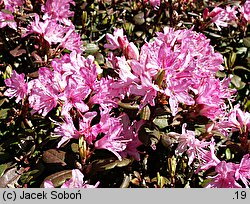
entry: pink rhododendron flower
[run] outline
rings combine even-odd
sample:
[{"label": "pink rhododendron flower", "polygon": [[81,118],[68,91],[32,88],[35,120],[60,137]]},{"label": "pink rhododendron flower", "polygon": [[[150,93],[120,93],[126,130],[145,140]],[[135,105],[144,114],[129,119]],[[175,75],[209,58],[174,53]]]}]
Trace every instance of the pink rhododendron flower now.
[{"label": "pink rhododendron flower", "polygon": [[95,132],[94,128],[92,128],[91,123],[93,119],[97,114],[97,112],[88,112],[83,115],[82,119],[79,120],[79,134],[84,136],[85,142],[86,140],[88,144],[93,144],[94,140],[95,141],[98,134],[98,133]]},{"label": "pink rhododendron flower", "polygon": [[250,1],[248,0],[246,0],[244,4],[242,4],[244,5],[240,7],[240,11],[242,15],[246,21],[246,22],[250,22]]},{"label": "pink rhododendron flower", "polygon": [[16,30],[17,28],[17,24],[14,19],[14,16],[12,14],[0,11],[0,28],[2,28],[6,26],[8,26],[13,29]]},{"label": "pink rhododendron flower", "polygon": [[109,110],[107,109],[108,110],[101,111],[101,119],[99,123],[94,127],[97,134],[98,133],[104,133],[105,135],[100,139],[95,142],[94,145],[96,149],[106,149],[113,153],[119,160],[123,160],[119,152],[125,151],[127,142],[131,141],[131,139],[126,139],[122,137],[121,133],[123,130],[123,128],[119,118],[110,117]]},{"label": "pink rhododendron flower", "polygon": [[206,187],[207,188],[241,188],[241,185],[236,182],[234,175],[235,173],[234,164],[230,162],[228,163],[224,161],[222,161],[215,167],[215,171],[218,173],[214,176],[209,178],[212,178],[212,182],[211,180]]},{"label": "pink rhododendron flower", "polygon": [[196,94],[196,98],[195,100],[196,104],[200,104],[201,109],[199,110],[200,114],[201,115],[205,116],[213,120],[224,114],[224,110],[222,108],[226,99],[230,99],[232,95],[235,91],[233,90],[228,89],[229,84],[230,80],[228,80],[220,81],[219,79],[211,78],[205,78],[201,80],[200,84],[197,85],[197,90],[193,89],[192,89]]},{"label": "pink rhododendron flower", "polygon": [[25,0],[3,0],[5,7],[5,9],[10,10],[12,12],[14,12],[15,9],[22,6],[25,2]]},{"label": "pink rhododendron flower", "polygon": [[212,22],[217,26],[218,30],[221,30],[220,26],[221,27],[227,27],[228,25],[228,23],[230,23],[236,20],[237,20],[237,18],[236,14],[238,13],[237,8],[236,6],[230,7],[231,6],[227,6],[226,9],[224,9],[220,7],[216,7],[209,13],[206,9],[205,13],[207,13],[203,15],[205,18],[210,17]]},{"label": "pink rhododendron flower", "polygon": [[159,7],[161,2],[161,0],[144,0],[144,2],[148,2],[155,8]]},{"label": "pink rhododendron flower", "polygon": [[65,35],[62,39],[60,45],[60,47],[62,47],[72,51],[82,52],[83,50],[81,39],[79,34],[77,32],[76,34],[75,27],[73,26],[71,26],[65,29]]},{"label": "pink rhododendron flower", "polygon": [[249,154],[247,154],[243,156],[239,165],[236,165],[235,177],[237,181],[238,180],[240,179],[244,184],[246,188],[249,188],[250,181],[249,183],[250,175],[250,159]]},{"label": "pink rhododendron flower", "polygon": [[44,20],[49,19],[57,20],[63,23],[68,26],[72,24],[70,20],[68,18],[73,16],[75,12],[71,11],[70,10],[70,4],[75,5],[75,2],[72,0],[47,0],[44,6],[42,6],[42,11],[45,13],[43,17]]},{"label": "pink rhododendron flower", "polygon": [[[170,107],[173,116],[177,114],[178,110],[179,104],[185,104],[191,106],[199,103],[203,108],[200,113],[212,119],[220,117],[223,112],[221,105],[224,104],[224,100],[228,98],[233,92],[228,87],[230,81],[226,79],[222,81],[215,79],[215,75],[218,70],[224,70],[222,65],[223,60],[222,55],[214,51],[213,47],[209,45],[209,40],[203,35],[190,30],[179,30],[175,31],[170,28],[165,28],[164,33],[158,32],[156,38],[148,43],[146,42],[142,47],[139,54],[139,58],[130,58],[125,54],[121,57],[110,55],[109,59],[113,67],[119,75],[119,79],[113,82],[113,89],[109,90],[113,93],[117,92],[114,97],[122,99],[131,95],[140,96],[140,109],[147,104],[155,106],[155,99],[159,93],[164,94],[169,100]],[[115,30],[114,35],[107,36],[107,40],[111,43],[106,45],[107,48],[116,49],[122,47],[119,38],[126,39],[122,31]],[[162,77],[161,82],[157,81],[157,75],[162,72]],[[208,93],[204,90],[213,90]],[[213,111],[208,112],[212,106]],[[213,81],[212,85],[209,84]],[[128,42],[125,40],[122,42]]]},{"label": "pink rhododendron flower", "polygon": [[65,122],[64,123],[60,123],[56,122],[54,123],[59,126],[54,130],[55,136],[60,136],[61,138],[60,142],[59,142],[57,147],[59,148],[62,144],[71,139],[77,139],[81,136],[83,136],[85,141],[87,141],[88,144],[92,144],[95,141],[98,134],[95,130],[95,128],[90,125],[92,120],[97,114],[96,112],[87,112],[81,117],[83,118],[79,118],[79,130],[76,129],[73,122],[72,118],[70,116],[66,116],[65,118]]},{"label": "pink rhododendron flower", "polygon": [[18,74],[14,69],[11,76],[11,78],[5,79],[5,83],[8,88],[4,93],[4,95],[9,97],[11,98],[16,97],[16,98],[15,102],[18,103],[18,102],[26,97],[28,93],[28,85],[25,81],[25,74]]},{"label": "pink rhododendron flower", "polygon": [[241,133],[245,132],[250,131],[250,114],[249,112],[245,112],[240,109],[240,105],[238,104],[234,106],[234,109],[229,112],[228,115],[227,115],[218,122],[216,124],[215,129],[217,129],[219,130],[226,135],[228,135],[228,133],[232,131],[233,132],[239,131]]},{"label": "pink rhododendron flower", "polygon": [[123,33],[123,29],[117,28],[116,28],[112,35],[110,34],[106,34],[106,38],[109,43],[104,45],[104,47],[111,50],[120,49],[122,50],[124,55],[129,59],[134,59],[138,60],[139,58],[139,53],[138,49],[133,42],[129,42],[127,38]]},{"label": "pink rhododendron flower", "polygon": [[33,113],[37,112],[42,115],[45,116],[54,108],[57,106],[58,102],[58,96],[59,92],[58,92],[56,84],[53,83],[53,73],[50,69],[45,67],[41,67],[38,71],[39,75],[38,79],[35,79],[29,82],[30,91],[29,100],[30,107],[34,110],[30,111]]},{"label": "pink rhododendron flower", "polygon": [[104,47],[108,49],[113,50],[117,49],[122,48],[128,44],[129,43],[126,36],[124,36],[123,31],[123,29],[118,28],[117,27],[113,33],[113,35],[108,33],[107,35],[106,33],[106,38],[109,43],[104,45]]},{"label": "pink rhododendron flower", "polygon": [[[97,188],[99,184],[99,182],[98,181],[95,185],[91,185],[84,182],[84,176],[81,171],[77,169],[73,169],[72,172],[72,176],[69,180],[64,182],[61,187],[62,188]],[[54,185],[51,180],[46,180],[44,183],[44,188],[55,188]]]},{"label": "pink rhododendron flower", "polygon": [[59,126],[55,128],[54,132],[55,136],[60,136],[61,138],[60,142],[58,143],[57,148],[59,148],[62,144],[71,139],[78,139],[80,135],[79,131],[75,128],[74,124],[71,117],[67,116],[69,117],[65,117],[65,122],[61,123],[55,123]]},{"label": "pink rhododendron flower", "polygon": [[61,114],[65,116],[66,115],[67,115],[71,108],[74,107],[79,111],[81,112],[85,112],[89,110],[89,107],[85,104],[83,100],[87,98],[90,93],[90,89],[87,89],[89,88],[85,86],[81,86],[81,84],[78,84],[75,80],[71,79],[69,79],[66,87],[64,90],[64,92],[59,95],[58,98],[63,101],[62,111]]},{"label": "pink rhododendron flower", "polygon": [[40,34],[40,36],[44,38],[49,44],[61,42],[63,38],[65,33],[65,29],[62,25],[58,24],[55,20],[48,20],[48,19],[43,22],[42,22],[37,14],[35,14],[35,21],[34,21],[28,26],[26,34],[22,36],[25,36],[32,33]]},{"label": "pink rhododendron flower", "polygon": [[56,44],[60,43],[59,47],[65,48],[72,51],[77,51],[78,53],[83,51],[82,42],[81,44],[80,34],[76,33],[74,25],[67,26],[60,24],[54,19],[47,19],[43,21],[40,21],[39,15],[35,14],[35,18],[33,22],[27,27],[26,32],[23,36],[24,37],[28,35],[33,33],[38,34],[40,38],[44,38],[50,45],[52,44]]},{"label": "pink rhododendron flower", "polygon": [[180,156],[186,151],[188,155],[189,160],[188,163],[189,165],[193,162],[196,157],[199,157],[200,154],[203,150],[203,148],[208,146],[209,144],[209,142],[207,142],[201,141],[195,138],[195,133],[194,131],[186,130],[186,128],[187,124],[185,122],[182,126],[182,134],[181,134],[176,138],[178,142],[178,146],[174,153],[179,156]]},{"label": "pink rhododendron flower", "polygon": [[202,171],[203,170],[207,170],[212,167],[216,166],[221,162],[217,157],[215,153],[216,153],[215,147],[216,143],[215,144],[214,138],[211,138],[211,141],[209,145],[209,150],[204,149],[200,152],[199,156],[200,154],[199,160],[200,158],[200,165],[196,172]]},{"label": "pink rhododendron flower", "polygon": [[138,137],[138,132],[141,126],[141,125],[145,123],[146,122],[142,120],[137,122],[137,121],[132,122],[131,126],[130,124],[130,120],[127,114],[124,114],[120,117],[122,118],[123,130],[121,133],[121,136],[125,139],[130,140],[132,141],[127,142],[126,147],[126,148],[124,151],[120,152],[120,155],[124,158],[128,156],[132,156],[135,160],[139,161],[140,159],[140,155],[137,149],[141,144],[142,146],[142,144]]}]

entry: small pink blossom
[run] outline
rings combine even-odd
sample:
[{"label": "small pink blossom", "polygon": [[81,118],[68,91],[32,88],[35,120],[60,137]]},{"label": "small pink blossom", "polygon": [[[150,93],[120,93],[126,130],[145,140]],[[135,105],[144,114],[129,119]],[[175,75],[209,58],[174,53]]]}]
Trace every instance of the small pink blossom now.
[{"label": "small pink blossom", "polygon": [[123,130],[123,128],[119,118],[110,117],[109,112],[109,110],[103,110],[105,111],[101,111],[101,119],[99,123],[94,127],[96,132],[99,133],[104,133],[104,136],[100,139],[95,142],[94,145],[96,149],[106,149],[113,153],[119,160],[123,160],[119,152],[125,151],[127,142],[131,141],[131,139],[125,139],[121,134]]},{"label": "small pink blossom", "polygon": [[106,34],[106,38],[109,43],[104,45],[104,47],[108,49],[113,50],[121,48],[126,47],[129,42],[128,41],[126,36],[124,36],[123,29],[119,28],[116,28],[114,32],[113,31],[113,35],[111,34]]},{"label": "small pink blossom", "polygon": [[71,51],[82,52],[83,50],[81,39],[79,34],[77,33],[76,32],[74,26],[68,27],[70,28],[65,29],[65,35],[62,39],[60,45],[62,47],[67,49]]},{"label": "small pink blossom", "polygon": [[72,0],[47,0],[44,6],[42,6],[41,10],[45,13],[43,17],[44,20],[49,19],[57,20],[63,23],[68,26],[72,24],[71,22],[68,18],[73,16],[75,12],[71,11],[70,10],[70,4],[75,5],[75,2]]},{"label": "small pink blossom", "polygon": [[189,160],[188,162],[189,166],[194,160],[198,155],[198,158],[200,154],[203,150],[203,148],[207,147],[209,144],[209,142],[207,142],[201,141],[195,138],[195,133],[194,131],[186,130],[187,123],[186,125],[186,123],[182,125],[182,134],[181,134],[176,138],[178,142],[178,146],[174,153],[179,156],[181,156],[186,150],[187,152]]},{"label": "small pink blossom", "polygon": [[234,6],[234,7],[227,6],[226,9],[224,9],[220,7],[216,7],[206,16],[210,17],[212,22],[217,26],[218,30],[221,30],[220,26],[223,27],[227,27],[228,25],[228,23],[232,23],[233,21],[237,20],[237,16],[235,15],[239,12],[235,9],[238,8]]},{"label": "small pink blossom", "polygon": [[4,1],[5,9],[10,10],[12,12],[16,11],[14,10],[17,9],[19,7],[20,7],[26,2],[23,0],[2,0]]},{"label": "small pink blossom", "polygon": [[244,4],[243,3],[243,7],[242,5],[239,10],[240,10],[241,14],[244,18],[246,21],[246,22],[250,22],[250,1],[248,0],[246,0]]},{"label": "small pink blossom", "polygon": [[58,148],[67,141],[71,139],[78,139],[80,135],[79,131],[75,128],[74,124],[71,117],[65,117],[65,122],[61,123],[55,123],[59,126],[55,128],[54,133],[55,136],[60,136],[61,138],[60,142],[58,143],[57,148]]},{"label": "small pink blossom", "polygon": [[13,15],[12,14],[0,11],[0,28],[2,28],[6,26],[8,26],[13,29],[16,30],[17,28],[17,23],[16,23]]},{"label": "small pink blossom", "polygon": [[127,38],[123,33],[123,29],[117,28],[116,28],[112,35],[110,34],[106,34],[106,39],[108,42],[108,44],[105,44],[104,47],[111,50],[120,49],[122,50],[126,58],[130,59],[134,59],[138,60],[139,58],[139,51],[138,49],[133,42],[129,42]]},{"label": "small pink blossom", "polygon": [[250,175],[250,159],[249,154],[247,154],[243,156],[239,165],[236,165],[235,177],[237,181],[238,180],[240,179],[244,184],[246,188],[249,188],[250,181],[249,183]]},{"label": "small pink blossom", "polygon": [[91,123],[92,119],[98,114],[95,112],[87,112],[80,118],[79,119],[79,130],[77,130],[73,122],[72,118],[68,115],[65,116],[65,122],[61,123],[55,122],[55,124],[59,126],[55,128],[54,132],[55,136],[57,136],[61,137],[61,139],[57,146],[59,148],[61,145],[69,140],[74,139],[79,139],[80,136],[83,136],[85,141],[90,145],[91,144],[95,141],[97,136],[99,132],[96,132],[95,126],[91,127]]},{"label": "small pink blossom", "polygon": [[58,101],[58,96],[59,92],[58,91],[57,86],[53,81],[53,73],[50,69],[45,67],[41,67],[38,71],[39,75],[38,79],[35,79],[29,82],[30,91],[29,100],[30,107],[34,110],[30,111],[33,113],[37,112],[43,116],[46,116],[51,110],[57,106],[59,99]]},{"label": "small pink blossom", "polygon": [[18,102],[26,97],[28,93],[28,85],[25,81],[25,74],[19,74],[14,70],[13,70],[11,78],[5,79],[5,83],[8,88],[4,93],[4,95],[9,97],[11,98],[16,97],[16,98],[15,102],[18,103]]},{"label": "small pink blossom", "polygon": [[89,110],[89,107],[84,103],[84,99],[86,99],[90,93],[90,89],[87,87],[83,85],[79,84],[74,80],[70,78],[66,87],[64,90],[64,92],[59,95],[58,98],[63,101],[62,111],[61,114],[65,116],[68,115],[71,108],[74,107],[79,111],[81,112],[85,112]]},{"label": "small pink blossom", "polygon": [[79,134],[84,136],[85,142],[86,140],[88,144],[93,144],[94,140],[95,141],[98,134],[98,133],[95,132],[94,128],[92,128],[91,123],[94,118],[95,116],[96,118],[97,112],[92,111],[94,112],[87,112],[83,115],[82,119],[79,120]]},{"label": "small pink blossom", "polygon": [[218,173],[215,176],[211,177],[212,181],[210,181],[206,187],[207,188],[241,188],[241,184],[240,186],[236,181],[234,176],[235,172],[234,164],[230,162],[228,163],[224,161],[222,161],[215,167],[215,171]]},{"label": "small pink blossom", "polygon": [[145,123],[146,122],[142,120],[137,122],[137,121],[132,122],[131,126],[130,124],[130,120],[127,114],[124,114],[120,117],[122,117],[123,131],[121,132],[121,136],[125,139],[132,140],[128,142],[127,143],[126,148],[124,151],[120,152],[120,155],[124,158],[128,156],[132,156],[135,160],[139,161],[140,159],[140,155],[137,149],[141,144],[142,146],[142,144],[138,137],[138,132],[141,126],[141,125]]},{"label": "small pink blossom", "polygon": [[144,2],[149,2],[151,6],[152,5],[154,8],[158,8],[160,6],[161,0],[144,0]]},{"label": "small pink blossom", "polygon": [[215,144],[214,138],[211,138],[211,141],[208,147],[209,147],[209,150],[205,149],[202,150],[199,155],[200,155],[200,165],[196,172],[198,172],[204,170],[208,170],[209,168],[217,166],[221,161],[217,158],[216,154],[216,150],[215,148],[216,142]]},{"label": "small pink blossom", "polygon": [[65,33],[65,29],[62,25],[58,24],[55,20],[50,20],[48,19],[44,21],[45,22],[40,21],[40,16],[39,18],[38,14],[35,14],[35,20],[27,27],[27,31],[26,32],[23,36],[24,37],[27,35],[34,33],[38,34],[48,42],[49,44],[61,42],[63,38]]},{"label": "small pink blossom", "polygon": [[228,135],[226,134],[231,131],[234,132],[238,131],[241,133],[245,132],[250,131],[250,114],[249,112],[245,112],[240,109],[240,105],[238,104],[236,105],[235,105],[233,110],[232,110],[223,118],[216,124],[216,128],[221,131],[226,133],[224,134]]}]

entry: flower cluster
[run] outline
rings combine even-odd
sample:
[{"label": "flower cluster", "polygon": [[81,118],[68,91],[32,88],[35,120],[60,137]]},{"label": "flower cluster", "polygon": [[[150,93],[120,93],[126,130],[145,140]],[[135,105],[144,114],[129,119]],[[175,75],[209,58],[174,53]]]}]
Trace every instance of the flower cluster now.
[{"label": "flower cluster", "polygon": [[178,146],[176,150],[176,155],[182,155],[186,150],[189,160],[189,165],[193,162],[196,157],[198,162],[196,165],[198,165],[197,173],[201,171],[207,170],[211,168],[215,168],[215,176],[208,177],[210,181],[206,187],[209,188],[236,188],[243,187],[239,184],[242,182],[247,188],[249,185],[250,173],[249,169],[250,159],[249,154],[244,155],[239,165],[231,162],[222,161],[216,157],[216,146],[213,137],[210,142],[202,141],[198,140],[195,136],[196,135],[194,131],[186,130],[186,124],[183,124],[182,130],[182,134],[174,133],[168,133],[175,137],[178,143]]},{"label": "flower cluster", "polygon": [[215,7],[210,13],[208,8],[206,8],[203,14],[203,18],[206,20],[208,19],[213,23],[215,24],[219,31],[220,29],[221,31],[221,27],[228,27],[228,23],[233,25],[238,22],[236,21],[241,21],[245,23],[249,22],[250,18],[250,1],[247,0],[243,5],[233,6],[226,6],[226,8],[216,7]]},{"label": "flower cluster", "polygon": [[[215,77],[216,71],[224,69],[221,65],[223,60],[222,55],[213,51],[213,47],[209,45],[209,40],[202,34],[197,33],[191,30],[181,30],[175,31],[170,28],[166,28],[163,33],[157,33],[157,37],[152,41],[142,46],[139,57],[136,55],[127,55],[123,52],[124,56],[111,58],[111,62],[119,74],[119,79],[113,83],[113,87],[118,87],[119,98],[122,99],[126,96],[136,95],[141,97],[140,106],[141,108],[148,104],[154,106],[159,95],[165,95],[168,99],[173,116],[178,113],[179,104],[184,104],[190,106],[194,106],[198,109],[196,114],[202,115],[214,120],[220,117],[224,114],[224,100],[230,98],[234,90],[227,88],[231,80],[226,78],[222,81]],[[105,47],[119,48],[113,39],[120,39],[116,30],[112,38],[107,34],[107,39],[109,43]],[[136,47],[132,52],[130,49],[128,53],[139,53]]]}]

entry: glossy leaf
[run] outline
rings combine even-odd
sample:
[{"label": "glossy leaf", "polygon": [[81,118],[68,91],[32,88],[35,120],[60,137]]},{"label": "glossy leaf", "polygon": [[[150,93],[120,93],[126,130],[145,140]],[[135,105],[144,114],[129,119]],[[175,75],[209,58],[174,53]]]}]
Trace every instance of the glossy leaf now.
[{"label": "glossy leaf", "polygon": [[43,188],[44,186],[44,182],[48,180],[49,180],[53,183],[55,187],[58,187],[62,185],[66,180],[71,178],[72,176],[72,170],[62,170],[64,171],[57,172],[45,178],[40,187]]},{"label": "glossy leaf", "polygon": [[161,129],[162,129],[168,126],[169,125],[168,122],[169,116],[167,115],[162,115],[164,116],[159,116],[155,117],[155,120],[154,118],[153,123],[159,127]]},{"label": "glossy leaf", "polygon": [[15,168],[12,168],[6,171],[0,178],[0,188],[3,188],[10,187],[14,188],[22,174],[23,174],[25,170],[22,166],[20,169],[17,169],[17,167],[13,167]]},{"label": "glossy leaf", "polygon": [[63,166],[68,165],[65,162],[65,160],[66,152],[59,150],[54,149],[50,149],[48,150],[43,153],[42,160],[46,163],[52,163],[59,164]]}]

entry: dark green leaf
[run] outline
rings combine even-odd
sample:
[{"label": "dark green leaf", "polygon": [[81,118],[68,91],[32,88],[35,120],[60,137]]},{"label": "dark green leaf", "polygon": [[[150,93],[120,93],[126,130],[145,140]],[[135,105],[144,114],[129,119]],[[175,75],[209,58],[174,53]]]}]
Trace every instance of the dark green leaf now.
[{"label": "dark green leaf", "polygon": [[15,167],[13,168],[12,168],[5,172],[3,176],[0,177],[0,188],[3,188],[10,187],[14,188],[18,181],[21,176],[25,170],[22,166],[19,170]]},{"label": "dark green leaf", "polygon": [[86,48],[85,52],[89,54],[93,54],[97,52],[99,49],[98,45],[92,43],[88,43],[86,46]]},{"label": "dark green leaf", "polygon": [[7,168],[9,168],[9,164],[1,164],[0,167],[0,177],[3,175]]},{"label": "dark green leaf", "polygon": [[48,180],[49,180],[53,183],[55,187],[58,187],[62,185],[66,180],[71,178],[72,176],[72,170],[62,170],[64,171],[57,172],[45,178],[43,182],[40,187],[43,188],[44,188],[44,182]]},{"label": "dark green leaf", "polygon": [[50,149],[48,150],[43,153],[42,160],[46,163],[54,163],[59,164],[63,166],[68,165],[65,162],[65,160],[66,152],[59,150],[54,149]]},{"label": "dark green leaf", "polygon": [[152,146],[156,145],[159,141],[161,137],[161,134],[157,127],[152,124],[148,123],[146,123],[141,126],[138,132],[138,136],[140,141],[146,146]]},{"label": "dark green leaf", "polygon": [[231,52],[229,58],[229,64],[228,62],[229,68],[232,68],[234,65],[237,55],[235,52]]},{"label": "dark green leaf", "polygon": [[39,170],[34,170],[27,172],[21,175],[23,176],[20,177],[20,181],[24,184],[27,184],[33,179],[35,175],[39,173]]},{"label": "dark green leaf", "polygon": [[135,24],[138,25],[142,25],[145,21],[144,16],[144,12],[142,12],[137,14],[136,14],[133,19]]},{"label": "dark green leaf", "polygon": [[150,118],[151,110],[150,112],[150,108],[147,104],[145,107],[144,106],[140,112],[140,118],[144,120],[149,120]]},{"label": "dark green leaf", "polygon": [[4,102],[8,102],[8,99],[6,98],[4,98],[0,100],[0,106],[2,106]]},{"label": "dark green leaf", "polygon": [[8,111],[11,109],[7,108],[5,109],[1,109],[0,112],[0,119],[6,119],[7,115],[8,117]]},{"label": "dark green leaf", "polygon": [[241,81],[241,77],[237,76],[238,75],[233,75],[232,80],[231,78],[231,83],[239,90],[244,88],[245,87],[246,83]]},{"label": "dark green leaf", "polygon": [[247,38],[243,38],[243,42],[246,47],[250,48],[250,37],[245,37]]},{"label": "dark green leaf", "polygon": [[168,126],[169,125],[168,122],[169,116],[168,115],[165,115],[161,116],[157,116],[153,121],[153,123],[159,127],[161,129],[162,129]]}]

